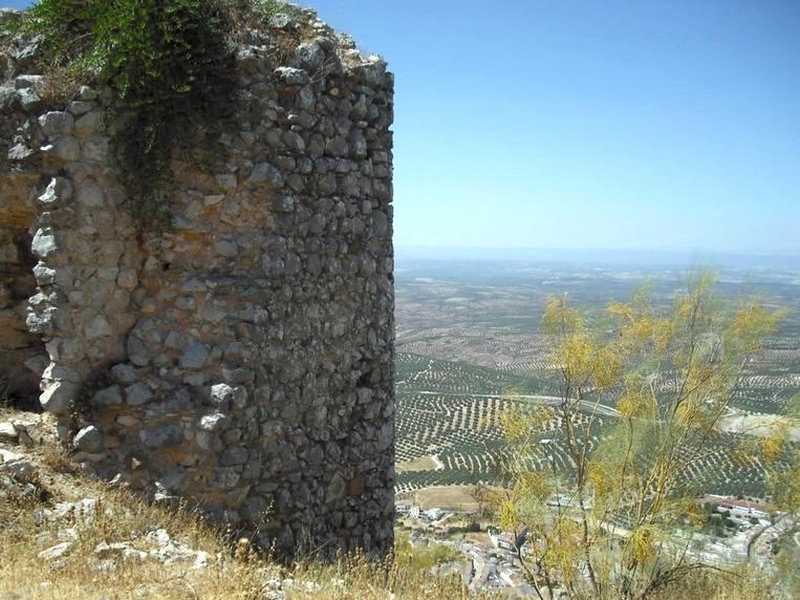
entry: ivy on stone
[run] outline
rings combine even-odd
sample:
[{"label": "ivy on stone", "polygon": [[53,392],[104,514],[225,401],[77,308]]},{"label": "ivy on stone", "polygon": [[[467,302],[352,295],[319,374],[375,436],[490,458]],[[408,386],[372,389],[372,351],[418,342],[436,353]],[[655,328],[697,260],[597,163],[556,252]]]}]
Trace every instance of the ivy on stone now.
[{"label": "ivy on stone", "polygon": [[28,10],[21,26],[21,32],[42,34],[46,60],[50,66],[69,66],[85,77],[89,75],[110,86],[115,92],[122,125],[118,133],[119,157],[127,177],[125,182],[134,216],[143,230],[164,230],[169,224],[169,211],[165,201],[169,191],[169,169],[174,145],[200,124],[218,121],[227,114],[234,76],[234,58],[229,33],[231,29],[229,14],[222,10],[221,2],[198,0],[41,0]]}]

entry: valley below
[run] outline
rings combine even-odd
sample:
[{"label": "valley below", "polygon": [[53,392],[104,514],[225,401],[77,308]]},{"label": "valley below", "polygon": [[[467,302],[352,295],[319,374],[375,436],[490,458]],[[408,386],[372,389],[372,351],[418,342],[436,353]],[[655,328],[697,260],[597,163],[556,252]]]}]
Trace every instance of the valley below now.
[{"label": "valley below", "polygon": [[[515,449],[505,441],[501,415],[521,405],[559,407],[561,399],[551,340],[538,328],[547,297],[567,294],[571,303],[598,317],[611,300],[626,301],[640,286],[647,285],[653,304],[667,306],[689,278],[688,271],[677,268],[557,263],[416,260],[398,263],[396,273],[396,494],[399,506],[422,511],[443,508],[457,523],[481,511],[480,503],[471,498],[477,486],[500,489],[506,482],[502,469]],[[778,333],[767,339],[761,352],[746,364],[733,397],[718,425],[715,443],[702,464],[692,466],[684,475],[702,503],[704,497],[749,499],[769,508],[768,472],[765,463],[742,449],[782,428],[795,451],[800,440],[800,421],[792,414],[800,397],[800,269],[725,269],[718,270],[719,291],[727,300],[756,295],[768,306],[787,309]],[[795,538],[796,523],[793,517],[774,511],[769,519],[741,519],[741,524],[719,535],[701,531],[684,531],[696,559],[712,565],[733,564],[753,556],[769,564],[778,544]],[[479,585],[523,592],[525,588],[511,548],[504,549],[485,535],[481,542],[457,536],[462,552],[473,555],[473,579],[477,566],[494,562],[494,576]],[[591,431],[596,444],[619,418],[614,399],[601,396],[585,399],[578,419],[593,419]],[[548,443],[536,457],[535,471],[575,469],[558,426],[551,423]],[[413,530],[445,533],[448,522],[404,518],[399,520]],[[482,526],[493,522],[486,514]]]}]

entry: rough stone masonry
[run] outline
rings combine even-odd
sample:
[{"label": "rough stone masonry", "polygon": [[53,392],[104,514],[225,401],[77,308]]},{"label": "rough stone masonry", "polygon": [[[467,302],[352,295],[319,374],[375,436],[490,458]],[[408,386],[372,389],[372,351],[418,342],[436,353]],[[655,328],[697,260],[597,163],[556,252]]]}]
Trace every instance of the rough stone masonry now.
[{"label": "rough stone masonry", "polygon": [[[209,152],[184,139],[172,162],[171,225],[163,235],[140,235],[129,211],[113,141],[117,128],[109,89],[83,86],[64,102],[51,101],[53,83],[36,68],[36,40],[17,39],[0,51],[0,379],[7,396],[24,397],[37,389],[43,409],[58,416],[61,436],[81,463],[161,499],[183,498],[284,552],[362,548],[379,554],[391,548],[393,511],[393,377],[392,124],[393,78],[380,58],[361,56],[348,36],[338,35],[306,11],[308,34],[277,63],[267,35],[253,32],[237,51],[233,115]],[[295,28],[293,18],[281,18],[274,27]],[[18,18],[7,10],[0,21]]]}]

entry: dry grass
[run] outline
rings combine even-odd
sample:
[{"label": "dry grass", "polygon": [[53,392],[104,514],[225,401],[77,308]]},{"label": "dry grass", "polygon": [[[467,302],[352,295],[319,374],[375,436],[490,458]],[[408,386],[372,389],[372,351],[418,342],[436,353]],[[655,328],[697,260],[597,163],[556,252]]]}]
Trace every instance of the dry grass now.
[{"label": "dry grass", "polygon": [[[8,448],[14,452],[28,455],[36,466],[36,473],[14,478],[8,470],[0,469],[0,589],[1,599],[105,600],[149,598],[170,599],[264,599],[272,597],[334,599],[354,598],[381,599],[468,598],[468,593],[457,577],[433,574],[443,565],[461,557],[455,550],[440,545],[413,549],[407,538],[399,537],[396,555],[381,562],[372,562],[356,552],[330,564],[301,559],[291,566],[282,565],[254,549],[246,539],[231,545],[231,533],[208,524],[199,513],[150,503],[122,488],[115,488],[84,476],[54,440],[31,448]],[[186,551],[185,556],[158,556],[160,531],[168,533],[170,543]],[[86,498],[95,501],[93,510],[64,510],[65,503],[74,503]],[[61,556],[47,557],[41,553],[66,542],[69,546]],[[3,410],[3,418],[14,417],[11,411]]]},{"label": "dry grass", "polygon": [[[75,494],[64,494],[64,478],[56,475],[52,479],[33,482],[40,491],[32,496],[11,492],[0,502],[0,523],[4,532],[0,539],[0,556],[14,558],[0,561],[0,598],[104,599],[131,598],[257,598],[269,566],[251,561],[241,561],[231,556],[222,536],[196,515],[182,510],[172,511],[152,505],[123,490],[114,490],[84,480],[76,487],[77,495],[97,500],[94,510],[85,515],[73,510],[60,518],[47,519],[43,510],[54,507],[58,501],[77,500]],[[195,560],[162,561],[152,558],[125,557],[121,551],[101,552],[102,544],[127,543],[132,550],[147,553],[158,548],[148,534],[165,529],[172,539],[190,549],[207,553],[207,566],[197,569]],[[40,552],[64,542],[72,544],[63,555],[53,559],[42,558]]]},{"label": "dry grass", "polygon": [[391,598],[413,600],[422,599],[441,600],[445,599],[490,598],[496,597],[487,593],[480,596],[470,595],[457,574],[432,574],[448,563],[465,559],[452,547],[438,545],[419,548],[412,548],[407,538],[401,535],[397,539],[395,555],[379,563],[370,562],[361,554],[349,555],[332,564],[324,566],[313,562],[302,562],[295,567],[290,579],[299,583],[286,586],[288,599],[309,598],[327,600],[357,598],[367,600],[375,600]]},{"label": "dry grass", "polygon": [[711,571],[699,572],[688,576],[670,586],[654,596],[654,600],[671,600],[675,598],[680,598],[710,600],[773,600],[786,596],[773,595],[768,577],[751,568],[728,573]]},{"label": "dry grass", "polygon": [[86,70],[73,67],[55,66],[48,69],[47,76],[36,86],[36,90],[45,106],[65,106],[68,102],[77,98],[80,91],[81,83],[93,80],[92,75]]},{"label": "dry grass", "polygon": [[[431,570],[455,557],[448,552],[405,549],[384,562],[370,562],[361,554],[346,556],[329,565],[303,559],[290,567],[280,566],[254,550],[244,541],[230,549],[225,532],[216,531],[196,515],[185,511],[172,511],[144,502],[124,490],[112,490],[96,484],[82,485],[82,492],[94,491],[99,503],[88,518],[75,512],[53,522],[42,521],[39,509],[55,506],[56,498],[45,492],[44,498],[6,497],[0,505],[0,524],[4,532],[0,539],[0,556],[14,558],[0,560],[0,599],[63,599],[204,598],[247,599],[266,598],[269,591],[283,590],[287,598],[341,599],[346,598],[380,599],[385,598],[468,598],[468,593],[456,577],[432,576]],[[147,553],[154,549],[150,533],[165,529],[173,540],[194,550],[207,553],[206,566],[197,569],[195,560],[178,560],[170,564],[151,558],[125,558],[121,552],[97,552],[106,544],[125,542],[135,551]],[[43,558],[39,553],[62,542],[71,542],[72,546],[63,555],[53,559]]]}]

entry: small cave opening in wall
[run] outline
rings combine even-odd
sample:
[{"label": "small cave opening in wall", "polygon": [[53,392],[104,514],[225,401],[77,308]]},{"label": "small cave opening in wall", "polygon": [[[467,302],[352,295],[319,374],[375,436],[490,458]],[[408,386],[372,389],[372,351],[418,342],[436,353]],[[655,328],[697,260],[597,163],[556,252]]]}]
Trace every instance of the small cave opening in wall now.
[{"label": "small cave opening in wall", "polygon": [[16,223],[9,227],[0,223],[0,228],[7,230],[0,238],[0,303],[0,405],[12,406],[17,409],[40,412],[41,408],[38,399],[42,374],[48,363],[44,342],[39,335],[30,332],[26,324],[27,300],[36,293],[36,282],[32,271],[37,261],[30,250],[31,236],[26,226]]}]

